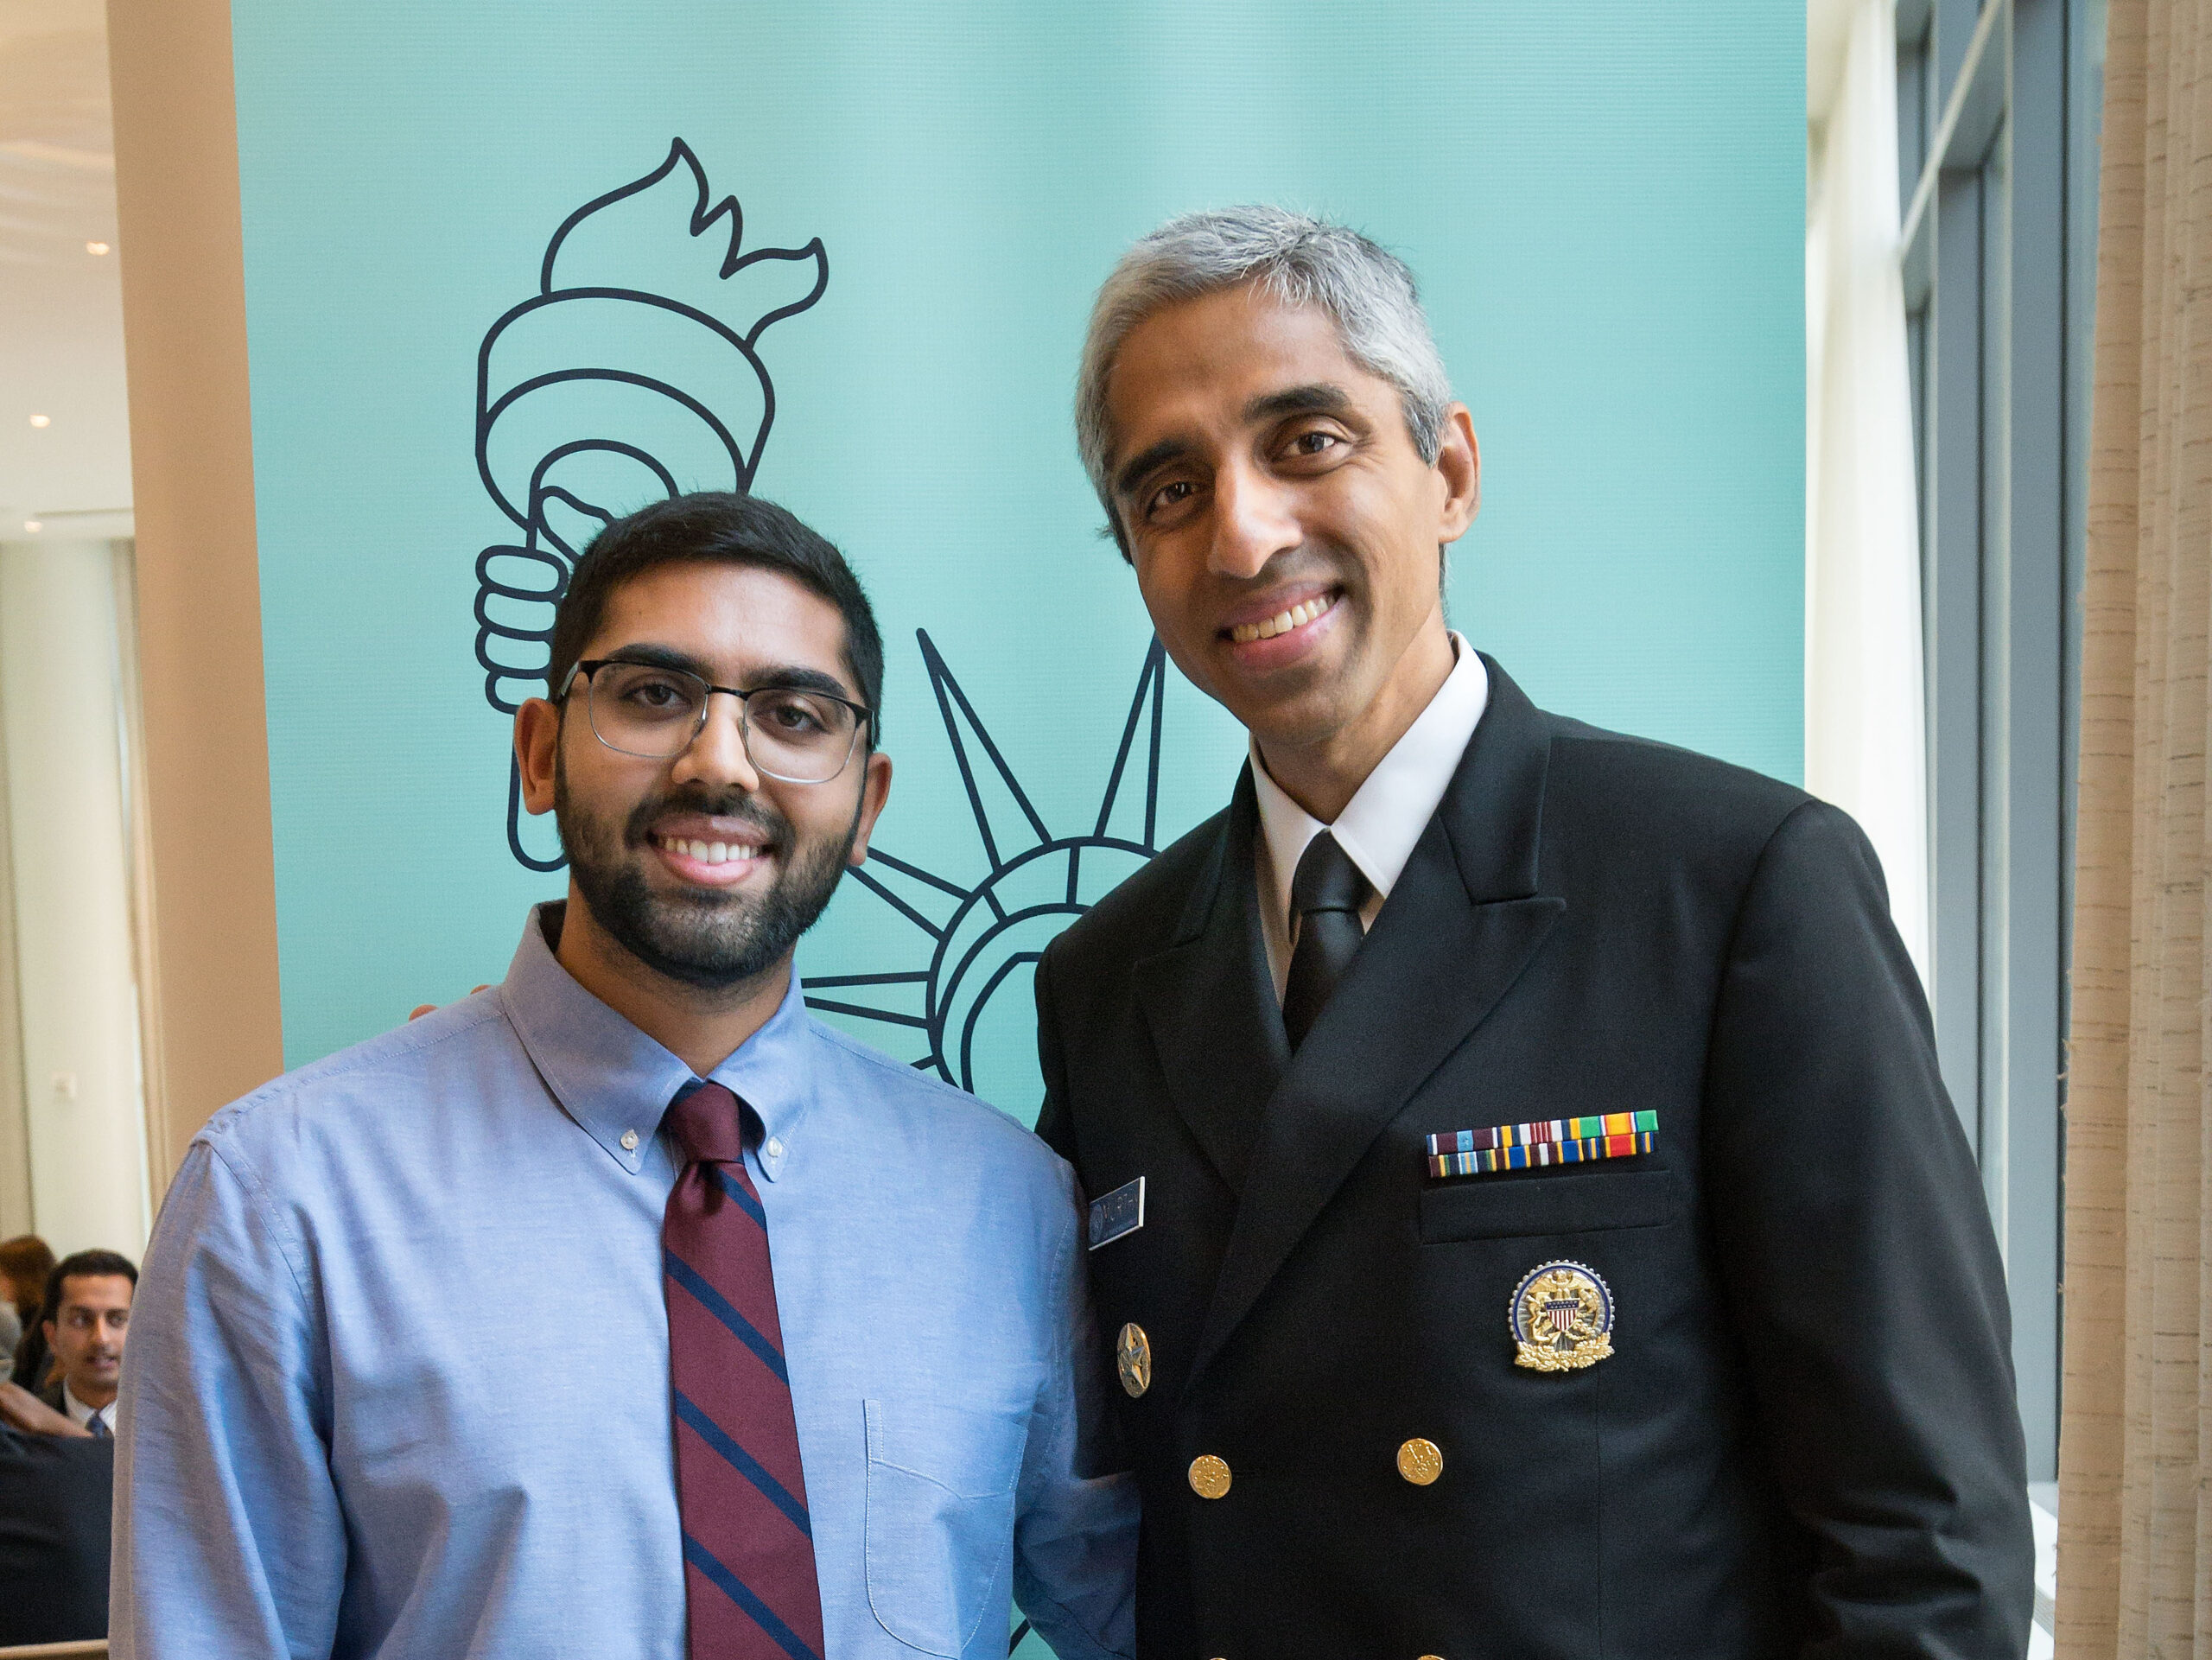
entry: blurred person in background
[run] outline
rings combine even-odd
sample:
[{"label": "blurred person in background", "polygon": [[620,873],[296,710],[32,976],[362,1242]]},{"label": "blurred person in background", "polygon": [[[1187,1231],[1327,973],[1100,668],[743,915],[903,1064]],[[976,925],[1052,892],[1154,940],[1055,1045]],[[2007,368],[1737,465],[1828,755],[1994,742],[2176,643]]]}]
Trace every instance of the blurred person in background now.
[{"label": "blurred person in background", "polygon": [[38,1317],[56,1259],[47,1242],[34,1235],[22,1235],[0,1243],[0,1352],[10,1356],[8,1380],[19,1387],[35,1391],[41,1385],[48,1356]]},{"label": "blurred person in background", "polygon": [[113,1414],[137,1271],[130,1260],[114,1251],[96,1250],[77,1252],[61,1261],[49,1279],[40,1325],[58,1374],[40,1394],[40,1399],[97,1438],[105,1439],[113,1433]]}]

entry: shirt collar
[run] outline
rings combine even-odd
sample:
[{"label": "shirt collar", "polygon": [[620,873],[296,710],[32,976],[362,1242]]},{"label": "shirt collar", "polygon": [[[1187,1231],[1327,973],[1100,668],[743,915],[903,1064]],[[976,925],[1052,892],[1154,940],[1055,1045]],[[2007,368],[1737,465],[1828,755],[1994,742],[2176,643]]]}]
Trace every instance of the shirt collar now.
[{"label": "shirt collar", "polygon": [[785,1152],[811,1102],[811,1020],[806,1009],[800,976],[795,972],[776,1014],[709,1075],[753,1108],[763,1123],[762,1145],[755,1161],[760,1173],[773,1181],[784,1167]]},{"label": "shirt collar", "polygon": [[[581,986],[557,961],[545,935],[549,922],[557,929],[562,901],[533,907],[498,997],[530,1059],[562,1109],[628,1172],[639,1173],[668,1103],[695,1077],[687,1064]],[[810,1096],[804,1039],[810,1025],[797,975],[772,1018],[710,1074],[754,1109],[766,1127],[766,1138],[788,1142]],[[760,1160],[763,1173],[773,1178],[779,1158]]]},{"label": "shirt collar", "polygon": [[1488,676],[1479,656],[1456,631],[1450,635],[1455,653],[1455,665],[1427,707],[1367,777],[1332,825],[1325,825],[1305,811],[1269,776],[1255,739],[1250,741],[1250,757],[1258,809],[1281,915],[1287,916],[1295,868],[1309,842],[1326,828],[1375,889],[1378,901],[1388,897],[1441,800],[1487,706]]},{"label": "shirt collar", "polygon": [[75,1395],[66,1377],[62,1383],[61,1394],[65,1410],[67,1415],[80,1427],[86,1426],[100,1409],[92,1408]]}]

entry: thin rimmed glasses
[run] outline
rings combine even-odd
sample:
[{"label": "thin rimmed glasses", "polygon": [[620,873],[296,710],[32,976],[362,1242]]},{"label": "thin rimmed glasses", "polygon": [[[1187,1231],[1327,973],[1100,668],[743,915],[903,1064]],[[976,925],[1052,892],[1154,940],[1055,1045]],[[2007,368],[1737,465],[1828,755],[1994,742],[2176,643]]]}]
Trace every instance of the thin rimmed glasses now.
[{"label": "thin rimmed glasses", "polygon": [[833,781],[848,766],[869,710],[837,695],[808,688],[774,684],[749,689],[719,686],[688,671],[614,658],[580,660],[564,682],[558,701],[566,701],[579,676],[586,681],[588,718],[600,743],[623,754],[671,760],[687,750],[705,726],[711,695],[721,692],[739,699],[741,739],[753,769],[768,777],[797,785]]}]

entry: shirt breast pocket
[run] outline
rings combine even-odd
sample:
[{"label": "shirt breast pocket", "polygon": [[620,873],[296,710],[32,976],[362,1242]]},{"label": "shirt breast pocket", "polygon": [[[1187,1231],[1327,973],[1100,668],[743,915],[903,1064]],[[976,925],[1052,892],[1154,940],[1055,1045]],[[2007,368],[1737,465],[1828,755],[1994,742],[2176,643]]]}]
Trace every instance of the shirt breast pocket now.
[{"label": "shirt breast pocket", "polygon": [[1425,1245],[1495,1238],[1527,1237],[1656,1226],[1681,1218],[1687,1208],[1682,1183],[1669,1170],[1645,1169],[1585,1173],[1548,1173],[1509,1180],[1479,1176],[1426,1187],[1419,1194],[1420,1232]]},{"label": "shirt breast pocket", "polygon": [[1010,1556],[1016,1487],[1027,1432],[1027,1416],[910,1401],[865,1400],[866,1423],[866,1572],[871,1610],[886,1632],[911,1648],[932,1656],[960,1657],[975,1638]]}]

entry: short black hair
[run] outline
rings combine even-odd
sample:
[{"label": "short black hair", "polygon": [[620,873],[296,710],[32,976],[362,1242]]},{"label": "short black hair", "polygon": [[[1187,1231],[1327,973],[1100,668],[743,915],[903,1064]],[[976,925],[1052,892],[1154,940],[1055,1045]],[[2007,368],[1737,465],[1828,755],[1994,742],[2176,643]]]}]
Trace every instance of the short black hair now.
[{"label": "short black hair", "polygon": [[58,1320],[64,1284],[70,1278],[118,1275],[128,1278],[135,1288],[139,1275],[136,1266],[122,1254],[109,1250],[90,1250],[76,1252],[60,1260],[48,1277],[40,1313],[41,1323],[53,1323]]},{"label": "short black hair", "polygon": [[759,497],[728,492],[700,492],[658,500],[607,525],[582,552],[557,605],[550,641],[548,696],[556,698],[601,623],[610,596],[621,585],[657,568],[679,563],[721,563],[760,568],[786,576],[836,607],[844,621],[846,663],[870,712],[867,743],[871,750],[880,742],[883,646],[873,610],[861,583],[837,548],[786,510]]}]

